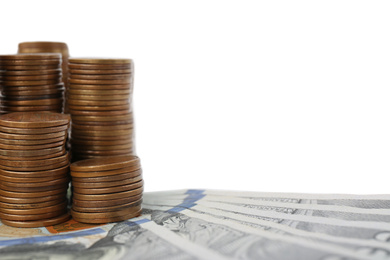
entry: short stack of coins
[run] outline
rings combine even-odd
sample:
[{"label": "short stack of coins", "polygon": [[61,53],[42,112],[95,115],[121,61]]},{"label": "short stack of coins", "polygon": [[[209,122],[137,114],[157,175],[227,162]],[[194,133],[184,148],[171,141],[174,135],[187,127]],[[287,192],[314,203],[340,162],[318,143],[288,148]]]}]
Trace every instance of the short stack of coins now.
[{"label": "short stack of coins", "polygon": [[77,58],[70,58],[68,67],[69,77],[69,89],[66,102],[72,118],[71,135],[70,143],[74,160],[78,160],[94,158],[99,158],[109,156],[130,155],[134,154],[133,137],[133,115],[131,107],[133,74],[133,64],[131,59],[99,59]]},{"label": "short stack of coins", "polygon": [[7,225],[17,227],[37,227],[48,226],[61,223],[68,220],[70,216],[67,210],[68,203],[66,197],[70,179],[69,172],[69,157],[64,145],[67,137],[67,133],[70,123],[70,116],[58,113],[42,112],[16,112],[0,116],[0,220]]},{"label": "short stack of coins", "polygon": [[143,189],[143,183],[141,167],[139,158],[135,156],[115,156],[101,159],[89,159],[76,162],[71,164],[71,170],[73,193],[73,200],[71,214],[74,220],[84,223],[98,224],[121,221],[141,215],[141,208]]},{"label": "short stack of coins", "polygon": [[[64,84],[65,90],[64,95],[66,96],[68,85],[67,78],[68,80],[68,74],[67,72],[68,66],[69,50],[67,44],[62,42],[23,42],[18,44],[18,53],[60,53],[62,56],[62,73],[63,75],[62,80]],[[66,105],[64,108],[64,112],[68,114]]]},{"label": "short stack of coins", "polygon": [[38,54],[28,54],[0,55],[0,89],[1,93],[0,100],[0,112],[3,113],[37,111],[62,112],[63,106],[63,90],[61,62],[61,54],[40,53]]}]

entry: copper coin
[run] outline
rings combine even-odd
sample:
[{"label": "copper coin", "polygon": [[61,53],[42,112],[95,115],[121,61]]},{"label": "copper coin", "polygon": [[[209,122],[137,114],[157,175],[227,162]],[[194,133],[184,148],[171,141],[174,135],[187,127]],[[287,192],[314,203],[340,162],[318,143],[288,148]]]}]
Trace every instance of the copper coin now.
[{"label": "copper coin", "polygon": [[12,66],[22,66],[41,65],[39,66],[46,65],[59,65],[62,63],[61,59],[48,59],[30,60],[26,60],[28,59],[22,60],[12,59],[6,60],[0,59],[0,65],[5,66],[11,65]]},{"label": "copper coin", "polygon": [[67,173],[60,175],[56,175],[52,176],[50,175],[46,177],[25,178],[10,177],[5,175],[0,175],[0,180],[2,181],[14,183],[43,183],[60,179],[68,177],[68,174]]},{"label": "copper coin", "polygon": [[1,55],[0,56],[0,60],[32,60],[51,59],[61,59],[61,54],[53,53],[34,53],[20,54],[21,53],[17,54]]},{"label": "copper coin", "polygon": [[32,91],[47,90],[51,90],[61,88],[61,90],[64,86],[64,84],[62,83],[57,83],[59,84],[46,85],[28,86],[2,86],[0,83],[0,89],[3,91]]},{"label": "copper coin", "polygon": [[110,200],[122,198],[126,197],[130,197],[136,195],[137,195],[143,192],[143,187],[140,188],[128,191],[121,192],[110,194],[97,194],[99,195],[93,194],[95,195],[87,194],[81,194],[74,192],[73,193],[73,198],[77,200],[86,200],[90,201],[103,200]]},{"label": "copper coin", "polygon": [[[30,166],[18,167],[10,166],[0,165],[0,169],[1,169],[25,172],[29,172],[52,170],[65,166],[69,164],[69,160],[67,159],[60,162],[58,162],[54,164],[37,166]],[[39,161],[43,161],[41,160],[36,160]],[[13,162],[15,161],[11,161],[9,162]]]},{"label": "copper coin", "polygon": [[[69,154],[66,152],[64,155],[57,157],[49,159],[39,160],[34,160],[32,161],[28,160],[14,161],[4,160],[0,160],[0,164],[4,166],[9,166],[17,168],[22,167],[35,167],[51,165],[56,165],[63,162],[64,161],[69,160]],[[59,168],[60,166],[56,167]]]},{"label": "copper coin", "polygon": [[7,209],[33,209],[51,206],[54,205],[67,201],[66,198],[60,198],[60,199],[42,202],[37,203],[23,204],[14,204],[10,203],[0,202],[0,208]]},{"label": "copper coin", "polygon": [[[102,80],[98,80],[76,79],[70,78],[69,81],[69,83],[74,84],[79,84],[98,85],[105,85],[128,84],[132,82],[131,79],[120,79],[116,80],[114,79],[110,80],[106,80],[100,79]],[[8,84],[3,84],[6,85]]]},{"label": "copper coin", "polygon": [[34,112],[24,112],[20,113],[13,113],[5,115],[0,116],[0,125],[8,127],[21,128],[45,128],[50,127],[61,126],[69,124],[70,120],[70,116],[68,115],[56,113]]},{"label": "copper coin", "polygon": [[72,75],[78,74],[83,75],[104,75],[108,74],[112,75],[121,74],[129,74],[133,72],[131,69],[118,69],[108,70],[110,69],[104,70],[98,70],[100,69],[92,70],[74,69],[70,69],[69,72]]},{"label": "copper coin", "polygon": [[68,99],[65,101],[69,104],[67,105],[86,106],[110,106],[127,105],[129,104],[129,100],[128,99],[118,100],[108,101],[110,100],[82,100]]},{"label": "copper coin", "polygon": [[22,91],[24,90],[19,91],[19,90],[14,91],[10,90],[6,90],[0,91],[1,95],[6,96],[41,96],[57,94],[62,94],[64,90],[64,88],[51,88],[53,89],[34,90],[28,90]]},{"label": "copper coin", "polygon": [[6,156],[23,157],[31,157],[42,156],[51,154],[63,151],[64,150],[65,150],[64,144],[60,146],[51,148],[36,150],[8,150],[0,149],[0,155]]},{"label": "copper coin", "polygon": [[50,85],[57,84],[61,82],[62,81],[58,78],[59,79],[41,80],[32,80],[10,81],[3,81],[2,80],[1,85],[6,86],[29,86]]},{"label": "copper coin", "polygon": [[[61,99],[62,101],[63,96],[64,95],[60,92],[57,93],[45,95],[34,95],[36,96],[28,95],[2,95],[1,100],[10,101],[14,101],[31,100],[37,100],[52,99],[56,98],[57,99]],[[10,107],[12,107],[11,105]]]},{"label": "copper coin", "polygon": [[118,100],[127,100],[129,99],[129,95],[74,95],[69,91],[67,96],[68,100],[72,99],[73,100],[85,100],[102,101],[107,100],[111,101]]},{"label": "copper coin", "polygon": [[110,126],[102,126],[86,125],[72,124],[72,129],[86,130],[93,131],[101,131],[120,130],[133,129],[133,124],[116,125]]},{"label": "copper coin", "polygon": [[102,75],[92,74],[74,74],[70,73],[69,78],[73,79],[77,79],[100,80],[116,80],[129,79],[132,75],[131,73],[123,74],[106,74]]},{"label": "copper coin", "polygon": [[56,138],[65,138],[66,136],[66,132],[64,131],[60,131],[58,132],[43,134],[20,134],[4,133],[0,132],[0,138],[5,139],[17,141],[32,140],[30,141],[37,140],[50,140],[50,141]]},{"label": "copper coin", "polygon": [[11,100],[13,101],[5,100],[1,100],[0,103],[1,105],[6,106],[44,106],[61,104],[63,103],[63,99],[61,98],[55,98],[51,99],[33,100]]},{"label": "copper coin", "polygon": [[66,191],[65,192],[59,193],[54,195],[38,197],[34,197],[20,198],[4,196],[0,196],[0,201],[5,203],[16,204],[24,204],[41,203],[54,200],[65,199],[67,194]]},{"label": "copper coin", "polygon": [[[24,182],[26,183],[16,182],[2,181],[0,184],[0,185],[5,186],[13,187],[18,188],[34,188],[43,187],[55,189],[54,187],[58,185],[68,184],[70,180],[69,176],[64,176],[64,177],[51,180],[43,182]],[[6,188],[5,188],[6,190],[8,189]]]},{"label": "copper coin", "polygon": [[72,123],[79,124],[95,126],[109,126],[120,125],[124,125],[133,124],[133,120],[132,119],[130,120],[116,121],[100,122],[88,121],[72,120]]},{"label": "copper coin", "polygon": [[128,70],[128,69],[132,70],[132,66],[129,64],[78,64],[69,62],[68,65],[69,70],[77,69],[88,70],[117,70],[115,69],[124,70],[122,69]]},{"label": "copper coin", "polygon": [[[50,127],[34,128],[22,128],[10,127],[2,126],[1,123],[1,119],[0,121],[0,131],[4,133],[17,134],[26,134],[24,135],[30,134],[34,135],[41,134],[45,134],[61,132],[65,132],[69,129],[69,125],[56,126]],[[26,112],[29,113],[31,112]]]},{"label": "copper coin", "polygon": [[44,197],[52,195],[61,194],[67,191],[67,187],[61,187],[63,188],[53,190],[38,192],[17,192],[7,191],[0,189],[0,197],[5,196],[3,197],[18,198],[31,198]]},{"label": "copper coin", "polygon": [[64,145],[65,141],[66,140],[60,140],[62,141],[52,143],[35,145],[13,145],[1,144],[0,142],[0,149],[17,150],[36,150],[50,148],[58,146]]},{"label": "copper coin", "polygon": [[69,58],[69,63],[84,64],[107,64],[124,65],[128,65],[132,64],[132,60],[131,59],[127,59],[119,58],[121,59],[115,58],[90,58],[84,57],[82,58]]},{"label": "copper coin", "polygon": [[19,76],[9,76],[1,75],[1,80],[6,81],[21,81],[40,80],[46,80],[57,79],[61,79],[61,74],[47,74],[45,75],[37,75]]},{"label": "copper coin", "polygon": [[[80,194],[101,194],[114,193],[126,191],[133,190],[140,187],[143,187],[143,182],[142,180],[140,181],[135,183],[127,184],[125,186],[125,184],[118,186],[103,188],[82,188],[74,186],[73,188],[74,192],[76,192]],[[2,184],[0,184],[0,187],[2,187]]]},{"label": "copper coin", "polygon": [[126,220],[137,217],[141,215],[142,210],[141,209],[138,211],[127,215],[119,216],[120,217],[106,218],[93,219],[85,218],[80,218],[78,217],[73,219],[81,223],[94,224],[102,224],[106,223],[117,222]]},{"label": "copper coin", "polygon": [[81,85],[75,84],[69,84],[69,89],[74,89],[93,90],[125,90],[132,89],[132,85],[130,84],[111,85],[95,85],[85,84]]},{"label": "copper coin", "polygon": [[66,213],[67,209],[65,208],[59,210],[45,213],[40,214],[36,214],[22,215],[11,214],[0,212],[0,218],[2,219],[18,221],[23,221],[40,220],[58,216],[63,214]]},{"label": "copper coin", "polygon": [[59,178],[64,175],[68,173],[69,173],[69,166],[71,165],[65,165],[65,166],[57,168],[57,169],[41,171],[31,172],[27,172],[13,171],[0,169],[0,175],[12,177],[23,178],[37,178],[52,177],[56,176]]},{"label": "copper coin", "polygon": [[[79,115],[72,116],[72,120],[73,119],[77,121],[89,121],[96,122],[96,121],[100,122],[119,121],[133,120],[133,115],[132,113],[128,113],[124,115],[110,116],[77,116]],[[3,117],[2,115],[0,118],[0,120],[2,116]],[[0,122],[1,124],[1,119]]]},{"label": "copper coin", "polygon": [[109,182],[122,181],[127,179],[131,179],[138,178],[143,175],[142,174],[142,170],[140,169],[130,172],[125,168],[121,168],[123,169],[115,170],[110,170],[113,171],[117,171],[116,175],[115,173],[111,175],[98,177],[78,177],[72,176],[72,181],[79,183],[82,183],[86,185],[89,185],[89,183],[102,183]]},{"label": "copper coin", "polygon": [[15,71],[21,71],[32,70],[36,71],[38,70],[42,71],[47,70],[56,70],[61,69],[61,66],[57,65],[11,65],[13,66],[9,65],[5,66],[6,65],[0,65],[0,70]]},{"label": "copper coin", "polygon": [[8,113],[21,112],[46,112],[61,113],[62,111],[62,107],[58,106],[55,108],[52,107],[50,108],[40,106],[26,107],[28,106],[23,106],[21,107],[6,107],[8,108],[1,107],[3,110],[4,111]]},{"label": "copper coin", "polygon": [[73,145],[77,147],[79,147],[83,145],[90,146],[90,145],[105,146],[121,145],[132,144],[132,141],[129,137],[128,139],[120,140],[122,139],[116,140],[103,141],[89,140],[71,139],[70,142]]},{"label": "copper coin", "polygon": [[129,140],[133,140],[132,139],[130,135],[122,136],[95,136],[79,135],[72,133],[71,136],[71,140],[76,140],[95,141],[114,141],[123,140],[123,142],[129,142]]},{"label": "copper coin", "polygon": [[[115,157],[108,157],[103,160],[96,160],[92,159],[74,163],[71,164],[71,171],[87,172],[96,171],[105,171],[119,169],[127,167],[140,166],[140,159],[136,156],[117,156]],[[94,177],[90,175],[88,176],[74,176],[77,177]],[[98,175],[95,177],[101,176],[105,176],[103,175]]]},{"label": "copper coin", "polygon": [[60,69],[53,69],[51,70],[24,70],[16,71],[4,70],[0,70],[0,76],[24,76],[43,75],[62,75],[62,70]]},{"label": "copper coin", "polygon": [[21,53],[31,54],[35,54],[36,53],[38,55],[42,53],[49,54],[55,53],[57,55],[62,53],[62,57],[67,57],[69,56],[67,44],[62,42],[53,42],[39,41],[37,42],[25,42],[19,43],[18,48],[18,55],[21,55]]},{"label": "copper coin", "polygon": [[139,194],[134,196],[126,197],[118,199],[111,200],[95,201],[88,201],[78,200],[73,198],[73,201],[72,206],[74,205],[77,207],[105,207],[123,205],[125,204],[134,202],[138,200],[142,199],[142,193]]},{"label": "copper coin", "polygon": [[76,211],[76,212],[93,213],[106,212],[119,211],[133,207],[140,206],[142,202],[142,199],[129,203],[120,205],[116,205],[104,207],[79,207],[75,205],[72,205],[72,209]]},{"label": "copper coin", "polygon": [[5,160],[17,161],[22,160],[28,159],[29,160],[35,160],[48,159],[60,156],[64,154],[65,154],[66,150],[64,149],[59,152],[54,153],[50,153],[46,155],[30,156],[29,155],[27,159],[25,156],[20,156],[0,155],[0,159]]},{"label": "copper coin", "polygon": [[[130,184],[135,183],[142,180],[142,175],[138,175],[138,176],[132,178],[128,178],[116,181],[96,182],[84,182],[74,181],[72,178],[72,186],[76,188],[90,189],[91,188],[103,188],[112,187]],[[1,176],[0,178],[1,180]]]},{"label": "copper coin", "polygon": [[74,95],[115,95],[127,95],[127,96],[131,93],[130,90],[131,89],[115,90],[89,90],[79,89],[75,89],[71,88],[73,89],[69,89],[68,93]]},{"label": "copper coin", "polygon": [[69,220],[71,217],[69,213],[65,213],[65,214],[60,216],[48,219],[39,220],[33,221],[20,221],[6,220],[2,220],[2,222],[6,225],[14,227],[23,228],[33,228],[49,226],[60,224]]},{"label": "copper coin", "polygon": [[81,106],[69,105],[69,110],[70,108],[73,112],[76,111],[121,111],[125,110],[129,111],[130,110],[130,106],[128,103],[127,105],[111,106]]},{"label": "copper coin", "polygon": [[120,145],[108,145],[100,146],[94,145],[86,146],[82,146],[72,143],[72,149],[79,150],[84,150],[101,151],[118,150],[129,149],[133,148],[133,144],[132,143]]},{"label": "copper coin", "polygon": [[[109,156],[128,156],[132,154],[133,150],[131,149],[123,149],[121,150],[112,150],[114,151],[106,150],[102,151],[86,150],[72,150],[73,153],[76,157],[82,155],[80,156],[89,155],[91,156],[98,155],[111,157]],[[94,158],[93,156],[92,158]]]},{"label": "copper coin", "polygon": [[15,145],[35,145],[46,144],[54,142],[66,141],[65,135],[62,137],[61,137],[50,139],[29,140],[22,140],[4,139],[0,138],[0,144]]},{"label": "copper coin", "polygon": [[115,217],[129,214],[135,211],[137,211],[141,209],[141,206],[139,205],[137,206],[128,208],[116,211],[105,212],[91,213],[82,212],[76,211],[73,209],[72,208],[71,213],[72,217],[77,218],[93,218],[91,219],[106,218]]},{"label": "copper coin", "polygon": [[[110,131],[106,130],[101,131],[95,130],[82,130],[74,128],[72,128],[72,134],[80,136],[113,136],[126,135],[130,135],[133,133],[133,129],[115,130]],[[0,147],[1,149],[1,145]]]},{"label": "copper coin", "polygon": [[0,185],[0,189],[5,192],[24,193],[30,193],[47,192],[60,189],[63,188],[68,188],[69,182],[64,183],[59,185],[54,185],[51,187],[46,186],[34,187],[18,187],[3,185],[3,181]]},{"label": "copper coin", "polygon": [[40,208],[30,209],[17,209],[1,208],[0,206],[0,212],[6,213],[9,214],[22,215],[26,215],[33,214],[31,215],[41,214],[45,213],[52,212],[60,211],[67,207],[67,201],[63,201],[57,204],[44,207]]}]

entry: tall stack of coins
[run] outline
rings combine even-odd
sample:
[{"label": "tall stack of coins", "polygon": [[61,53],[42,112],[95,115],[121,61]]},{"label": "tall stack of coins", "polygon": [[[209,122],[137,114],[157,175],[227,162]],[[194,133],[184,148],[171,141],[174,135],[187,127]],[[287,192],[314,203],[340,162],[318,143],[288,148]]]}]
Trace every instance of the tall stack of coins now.
[{"label": "tall stack of coins", "polygon": [[4,224],[16,227],[37,227],[53,225],[69,220],[70,216],[67,211],[67,204],[66,195],[70,179],[69,172],[69,157],[64,147],[70,122],[70,116],[58,113],[40,112],[17,112],[0,116],[0,218]]},{"label": "tall stack of coins", "polygon": [[134,154],[133,137],[133,115],[131,107],[133,72],[133,62],[129,59],[101,59],[69,58],[69,89],[67,99],[68,108],[72,118],[71,137],[70,142],[74,160],[86,159],[120,155],[129,155]]},{"label": "tall stack of coins", "polygon": [[39,111],[62,112],[63,94],[63,89],[61,66],[61,54],[48,54],[42,53],[40,54],[27,54],[5,55],[0,55],[0,89],[1,93],[0,100],[1,107],[0,108],[1,113]]},{"label": "tall stack of coins", "polygon": [[79,161],[70,165],[71,171],[73,191],[73,200],[71,214],[76,221],[84,223],[105,223],[121,221],[138,216],[140,215],[143,189],[143,183],[140,162],[139,158],[135,156],[116,156],[114,157],[107,157],[103,159],[91,159]]},{"label": "tall stack of coins", "polygon": [[[60,53],[62,56],[62,70],[63,76],[62,80],[64,84],[65,90],[65,97],[67,92],[68,86],[68,71],[67,73],[68,66],[69,52],[67,44],[62,42],[21,42],[23,43],[19,43],[18,49],[18,53]],[[68,112],[66,105],[65,103],[64,111],[65,113],[69,113]]]}]

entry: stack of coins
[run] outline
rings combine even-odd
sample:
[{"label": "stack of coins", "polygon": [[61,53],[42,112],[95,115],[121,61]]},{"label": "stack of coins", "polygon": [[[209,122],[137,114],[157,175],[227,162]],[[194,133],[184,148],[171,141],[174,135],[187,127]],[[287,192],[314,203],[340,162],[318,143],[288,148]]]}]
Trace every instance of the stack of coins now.
[{"label": "stack of coins", "polygon": [[[65,97],[67,92],[68,87],[67,78],[68,80],[68,75],[67,71],[68,65],[69,52],[67,44],[62,42],[21,42],[23,43],[19,43],[18,49],[18,53],[60,53],[62,56],[62,71],[63,75],[62,80],[64,84],[65,90]],[[64,108],[64,112],[68,114],[66,105]]]},{"label": "stack of coins", "polygon": [[117,156],[113,157],[107,157],[103,159],[91,159],[79,161],[71,164],[71,171],[73,191],[73,200],[71,214],[76,221],[84,223],[93,223],[97,224],[121,221],[138,216],[140,215],[143,189],[143,183],[140,162],[139,158],[135,156]]},{"label": "stack of coins", "polygon": [[36,111],[62,112],[63,100],[63,89],[61,63],[61,54],[51,54],[41,53],[39,54],[27,54],[5,55],[0,55],[0,89],[1,93],[0,100],[1,107],[0,108],[1,113]]},{"label": "stack of coins", "polygon": [[74,160],[96,158],[109,156],[130,155],[134,154],[133,137],[133,115],[131,107],[133,74],[133,62],[129,59],[97,59],[69,58],[69,89],[67,99],[68,108],[72,118],[71,137],[70,142]]},{"label": "stack of coins", "polygon": [[0,218],[4,224],[16,227],[38,227],[52,225],[68,220],[70,216],[67,210],[67,204],[66,195],[70,179],[69,172],[69,156],[64,147],[70,122],[70,116],[58,113],[40,112],[17,112],[0,116]]}]

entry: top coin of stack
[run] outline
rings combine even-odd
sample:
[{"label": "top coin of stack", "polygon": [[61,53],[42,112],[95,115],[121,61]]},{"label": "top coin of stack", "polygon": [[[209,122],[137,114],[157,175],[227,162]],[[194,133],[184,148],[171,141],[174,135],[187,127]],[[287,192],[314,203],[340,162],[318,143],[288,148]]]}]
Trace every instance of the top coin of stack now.
[{"label": "top coin of stack", "polygon": [[3,223],[15,227],[39,227],[61,223],[69,219],[66,197],[69,181],[69,157],[64,146],[70,121],[69,115],[45,112],[18,112],[0,116],[0,217]]},{"label": "top coin of stack", "polygon": [[[62,73],[63,75],[62,80],[64,84],[65,90],[65,95],[66,97],[66,92],[68,88],[68,82],[67,84],[68,75],[67,70],[68,64],[69,52],[67,44],[62,42],[21,42],[23,43],[19,43],[18,49],[18,53],[60,53],[62,56]],[[68,114],[66,105],[64,108],[64,112]]]},{"label": "top coin of stack", "polygon": [[72,118],[71,138],[70,142],[73,156],[75,160],[120,155],[130,155],[134,153],[133,140],[133,117],[131,105],[133,74],[133,64],[131,59],[103,59],[81,58],[69,58],[69,89],[66,101]]},{"label": "top coin of stack", "polygon": [[42,53],[38,54],[28,54],[0,55],[0,89],[1,93],[0,100],[1,107],[0,108],[1,113],[39,111],[62,112],[63,94],[63,85],[61,82],[62,73],[61,66],[61,54],[47,53]]}]

